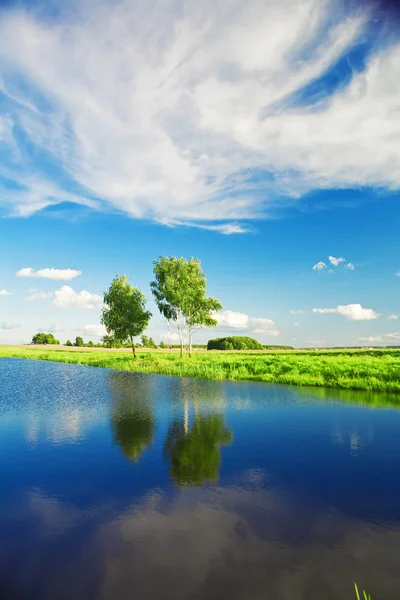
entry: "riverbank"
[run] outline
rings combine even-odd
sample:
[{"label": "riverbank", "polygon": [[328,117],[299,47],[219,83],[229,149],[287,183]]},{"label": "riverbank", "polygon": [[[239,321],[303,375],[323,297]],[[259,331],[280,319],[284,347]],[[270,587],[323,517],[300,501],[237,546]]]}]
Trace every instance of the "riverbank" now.
[{"label": "riverbank", "polygon": [[219,380],[257,381],[290,385],[327,387],[332,388],[400,393],[400,350],[366,350],[320,351],[232,353],[220,352],[197,352],[190,358],[180,358],[178,353],[165,351],[147,352],[138,350],[138,357],[135,362],[130,353],[102,350],[81,349],[67,350],[0,346],[0,357],[6,357],[43,360],[100,367],[144,373]]}]

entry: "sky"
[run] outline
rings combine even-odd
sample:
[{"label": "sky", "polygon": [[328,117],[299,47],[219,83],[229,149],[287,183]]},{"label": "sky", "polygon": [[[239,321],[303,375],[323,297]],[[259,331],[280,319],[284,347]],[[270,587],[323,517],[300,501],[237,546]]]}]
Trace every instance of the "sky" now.
[{"label": "sky", "polygon": [[176,342],[177,333],[160,317],[150,292],[154,259],[161,255],[199,258],[207,277],[207,293],[223,302],[216,328],[196,332],[196,343],[226,335],[250,335],[265,344],[288,344],[297,347],[400,345],[400,38],[400,9],[395,1],[285,0],[82,0],[65,3],[51,0],[0,0],[0,344],[29,342],[37,331],[53,332],[62,343],[79,335],[98,343],[104,333],[100,320],[103,293],[116,273],[129,275],[131,283],[144,291],[153,315],[147,334],[157,341]]}]

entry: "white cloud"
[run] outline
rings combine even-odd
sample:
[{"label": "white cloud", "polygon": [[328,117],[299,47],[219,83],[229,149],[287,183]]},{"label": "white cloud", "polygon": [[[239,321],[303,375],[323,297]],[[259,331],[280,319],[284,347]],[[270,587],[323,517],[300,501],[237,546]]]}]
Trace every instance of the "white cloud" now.
[{"label": "white cloud", "polygon": [[317,263],[311,268],[315,271],[320,271],[328,267],[327,266],[324,262],[323,262],[321,261]]},{"label": "white cloud", "polygon": [[398,318],[398,316],[393,314],[391,316],[390,314],[387,318],[390,320],[397,320]]},{"label": "white cloud", "polygon": [[83,327],[77,328],[77,331],[81,331],[83,334],[88,336],[100,338],[106,335],[107,333],[105,326],[101,324],[96,324],[92,325],[88,324],[89,325],[84,325]]},{"label": "white cloud", "polygon": [[355,268],[354,264],[350,262],[348,263],[346,268],[349,270],[353,271]]},{"label": "white cloud", "polygon": [[160,341],[163,341],[164,343],[171,344],[176,344],[180,342],[179,334],[175,332],[171,332],[169,333],[164,333],[160,334]]},{"label": "white cloud", "polygon": [[346,317],[351,320],[370,320],[378,318],[380,315],[371,309],[364,308],[359,304],[350,304],[348,305],[340,305],[335,308],[314,308],[313,311],[314,313],[327,314],[338,314]]},{"label": "white cloud", "polygon": [[391,333],[383,334],[379,336],[372,336],[359,338],[359,341],[370,343],[384,343],[393,344],[398,341],[400,341],[400,332],[394,332],[396,333]]},{"label": "white cloud", "polygon": [[295,326],[299,326],[301,324],[298,322],[293,322],[294,327]]},{"label": "white cloud", "polygon": [[[365,36],[369,11],[349,12],[348,3],[332,0],[283,0],[236,2],[173,0],[167,3],[142,0],[117,0],[110,9],[108,0],[87,0],[76,5],[73,18],[60,16],[40,22],[35,13],[22,9],[4,12],[0,25],[0,86],[10,105],[7,117],[1,120],[2,141],[12,157],[4,166],[4,176],[19,183],[21,190],[1,189],[0,200],[15,214],[28,215],[44,207],[66,201],[123,211],[133,217],[149,217],[162,222],[210,224],[225,233],[244,230],[237,222],[269,213],[275,204],[281,206],[283,194],[294,200],[311,189],[368,186],[400,188],[400,157],[396,146],[400,133],[398,59],[399,43],[375,48],[362,72],[356,72],[328,98],[322,87],[318,103],[309,106],[291,101],[308,85],[320,78]],[[49,155],[52,162],[66,173],[65,184],[49,179],[36,162],[29,163],[12,131],[15,123],[34,148]],[[253,177],[264,168],[274,175],[265,179]],[[77,191],[71,194],[71,181]]]},{"label": "white cloud", "polygon": [[32,292],[31,295],[26,298],[26,301],[34,301],[51,297],[52,296],[52,292],[47,292],[49,293],[39,290]]},{"label": "white cloud", "polygon": [[301,309],[297,309],[299,310],[289,310],[290,314],[305,314],[305,311]]},{"label": "white cloud", "polygon": [[4,289],[0,290],[0,296],[7,296],[12,295],[11,292],[8,291]]},{"label": "white cloud", "polygon": [[278,337],[281,333],[276,327],[275,323],[269,318],[251,317],[247,314],[228,310],[224,310],[215,315],[218,322],[218,327],[225,329],[239,329],[256,334],[264,334],[273,337]]},{"label": "white cloud", "polygon": [[218,326],[223,327],[232,328],[236,328],[249,329],[250,319],[248,315],[243,313],[230,311],[231,310],[225,310],[220,312],[215,316],[218,321]]},{"label": "white cloud", "polygon": [[66,308],[75,307],[81,309],[93,309],[99,307],[103,300],[102,296],[86,291],[76,292],[70,287],[65,285],[54,292],[54,296],[53,305],[60,308]]},{"label": "white cloud", "polygon": [[46,331],[47,331],[54,334],[55,333],[61,333],[66,331],[65,327],[61,326],[63,325],[56,324],[52,324]]},{"label": "white cloud", "polygon": [[336,267],[337,267],[342,263],[346,261],[346,259],[341,256],[338,258],[337,258],[334,256],[328,256],[329,260],[330,263]]},{"label": "white cloud", "polygon": [[22,326],[14,322],[5,322],[0,325],[0,329],[5,330],[13,330],[21,327]]},{"label": "white cloud", "polygon": [[60,269],[48,268],[40,269],[36,271],[29,267],[20,269],[16,274],[17,277],[28,277],[32,278],[35,277],[47,279],[58,280],[71,280],[76,277],[82,274],[81,271],[76,270],[68,268],[69,269]]}]

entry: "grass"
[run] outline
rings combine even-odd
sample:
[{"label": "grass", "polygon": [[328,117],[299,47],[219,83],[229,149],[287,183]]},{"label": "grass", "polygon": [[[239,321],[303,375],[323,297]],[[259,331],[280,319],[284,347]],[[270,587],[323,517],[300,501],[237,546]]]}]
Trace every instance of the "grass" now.
[{"label": "grass", "polygon": [[133,361],[131,353],[103,350],[73,349],[75,350],[0,346],[0,357],[9,357],[53,361],[130,371],[187,377],[220,380],[244,380],[302,386],[312,386],[374,392],[400,393],[400,351],[395,349],[387,350],[361,350],[269,352],[238,352],[234,353],[197,351],[191,358],[185,357],[181,359],[178,353],[170,351],[143,352],[139,350],[137,360]]},{"label": "grass", "polygon": [[364,590],[363,589],[362,596],[361,596],[356,583],[354,583],[356,596],[357,600],[372,600],[371,596]]}]

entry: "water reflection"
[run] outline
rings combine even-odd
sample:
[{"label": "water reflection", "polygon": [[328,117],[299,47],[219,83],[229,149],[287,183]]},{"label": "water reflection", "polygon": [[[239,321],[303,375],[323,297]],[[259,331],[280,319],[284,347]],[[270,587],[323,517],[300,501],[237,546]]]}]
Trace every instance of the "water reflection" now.
[{"label": "water reflection", "polygon": [[142,454],[148,446],[154,442],[155,419],[151,396],[152,390],[151,385],[152,381],[151,377],[145,376],[133,378],[128,374],[118,373],[110,373],[108,381],[112,391],[114,402],[111,415],[112,428],[115,442],[119,444],[126,458],[138,462]]},{"label": "water reflection", "polygon": [[221,446],[231,443],[233,436],[232,432],[225,424],[223,415],[216,413],[204,415],[197,414],[193,424],[189,427],[185,426],[185,422],[175,421],[170,426],[164,448],[164,454],[170,463],[170,477],[177,486],[202,486],[206,481],[217,482],[221,460]]}]

